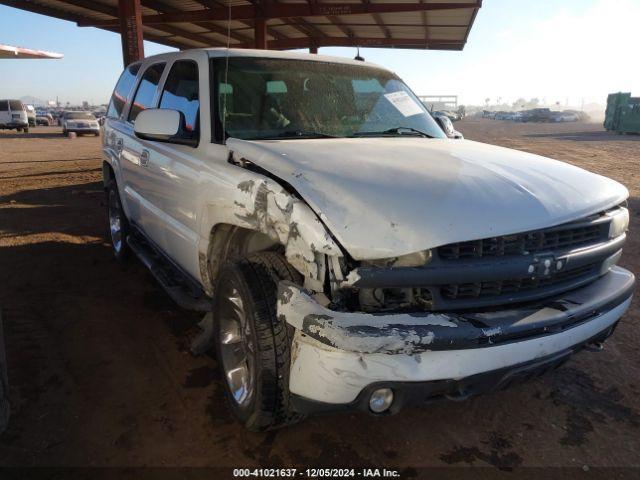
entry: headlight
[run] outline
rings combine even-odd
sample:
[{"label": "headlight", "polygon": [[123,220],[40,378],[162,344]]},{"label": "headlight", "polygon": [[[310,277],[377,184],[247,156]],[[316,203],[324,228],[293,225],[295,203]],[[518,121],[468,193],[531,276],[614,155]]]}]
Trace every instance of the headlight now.
[{"label": "headlight", "polygon": [[432,259],[432,254],[430,250],[426,250],[396,257],[372,260],[366,261],[369,263],[377,267],[416,267],[425,265]]},{"label": "headlight", "polygon": [[609,231],[609,238],[615,238],[621,235],[627,231],[629,223],[629,212],[627,208],[622,207],[618,209],[607,214],[607,215],[611,217],[611,221]]}]

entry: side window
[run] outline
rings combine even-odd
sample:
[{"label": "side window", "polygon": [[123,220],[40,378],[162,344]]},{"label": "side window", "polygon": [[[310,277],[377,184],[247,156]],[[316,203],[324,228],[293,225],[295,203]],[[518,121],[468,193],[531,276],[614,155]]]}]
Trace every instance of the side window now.
[{"label": "side window", "polygon": [[145,71],[143,75],[133,100],[129,114],[129,121],[134,122],[136,117],[142,110],[153,107],[153,102],[157,88],[165,66],[165,63],[159,63],[151,66]]},{"label": "side window", "polygon": [[0,100],[0,111],[8,111],[9,107],[8,101],[6,100]]},{"label": "side window", "polygon": [[14,112],[18,112],[24,110],[26,111],[21,101],[17,100],[9,100],[9,108]]},{"label": "side window", "polygon": [[135,83],[135,80],[140,67],[139,63],[130,66],[123,71],[117,83],[110,102],[107,113],[108,117],[116,118],[120,117],[128,98]]},{"label": "side window", "polygon": [[167,78],[161,98],[159,108],[178,110],[184,114],[185,122],[185,128],[197,135],[199,127],[198,117],[200,104],[199,97],[198,68],[196,63],[192,61],[177,61],[173,65]]}]

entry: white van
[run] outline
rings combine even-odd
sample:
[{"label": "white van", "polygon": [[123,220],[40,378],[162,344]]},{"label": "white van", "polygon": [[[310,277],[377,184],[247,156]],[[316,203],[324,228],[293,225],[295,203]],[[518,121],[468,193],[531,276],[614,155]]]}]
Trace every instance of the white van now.
[{"label": "white van", "polygon": [[16,129],[18,132],[23,131],[28,134],[29,128],[29,123],[27,113],[21,101],[17,100],[3,99],[5,100],[0,100],[0,129]]}]

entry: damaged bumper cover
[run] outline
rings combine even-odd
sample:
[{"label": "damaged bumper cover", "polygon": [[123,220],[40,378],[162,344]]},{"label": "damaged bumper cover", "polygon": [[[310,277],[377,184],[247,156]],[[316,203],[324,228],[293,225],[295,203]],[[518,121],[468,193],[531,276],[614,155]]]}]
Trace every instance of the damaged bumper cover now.
[{"label": "damaged bumper cover", "polygon": [[297,329],[293,347],[290,386],[292,393],[310,400],[332,404],[352,403],[364,389],[378,382],[424,382],[458,379],[515,366],[560,353],[609,332],[629,305],[635,283],[634,274],[615,266],[609,273],[587,286],[535,304],[489,312],[374,314],[333,311],[323,307],[297,285],[281,282],[278,304],[278,315]]}]

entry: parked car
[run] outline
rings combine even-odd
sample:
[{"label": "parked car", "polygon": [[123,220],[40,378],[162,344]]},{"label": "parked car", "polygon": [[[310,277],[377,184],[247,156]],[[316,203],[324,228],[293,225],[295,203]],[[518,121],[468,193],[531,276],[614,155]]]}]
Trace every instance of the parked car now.
[{"label": "parked car", "polygon": [[527,110],[522,112],[522,117],[521,121],[526,122],[547,122],[551,121],[552,111],[548,108],[534,108],[536,109]]},{"label": "parked car", "polygon": [[24,131],[22,132],[29,133],[29,122],[27,113],[21,101],[19,100],[3,99],[5,100],[0,100],[0,129],[15,129],[19,132]]},{"label": "parked car", "polygon": [[54,121],[53,116],[45,111],[39,110],[41,111],[36,111],[36,125],[40,125],[49,126],[54,124]]},{"label": "parked car", "polygon": [[553,112],[556,114],[551,118],[555,122],[575,122],[579,121],[579,116],[574,113],[568,112]]},{"label": "parked car", "polygon": [[24,105],[24,106],[27,113],[28,121],[30,126],[35,126],[36,124],[36,111],[34,106],[29,104]]},{"label": "parked car", "polygon": [[549,371],[583,348],[601,349],[630,303],[635,281],[633,274],[618,265],[629,221],[626,188],[611,179],[541,156],[447,136],[407,85],[391,71],[363,61],[287,52],[215,49],[197,49],[152,56],[126,67],[114,90],[103,129],[103,173],[111,242],[115,257],[123,261],[133,251],[181,306],[204,312],[203,331],[191,347],[197,353],[214,346],[232,411],[248,429],[263,430],[291,423],[317,411],[358,410],[381,416],[437,398],[459,400]]},{"label": "parked car", "polygon": [[92,113],[79,111],[68,111],[64,113],[61,121],[62,133],[65,137],[70,132],[74,132],[78,134],[92,134],[98,136],[100,135],[100,126],[98,121]]}]

